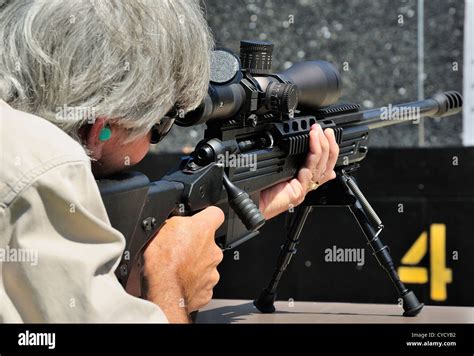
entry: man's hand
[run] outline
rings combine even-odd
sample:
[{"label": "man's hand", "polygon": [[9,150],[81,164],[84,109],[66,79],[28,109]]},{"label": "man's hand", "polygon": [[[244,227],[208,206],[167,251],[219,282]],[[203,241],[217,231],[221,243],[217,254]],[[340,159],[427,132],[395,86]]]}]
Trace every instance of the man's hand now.
[{"label": "man's hand", "polygon": [[283,212],[288,210],[290,206],[296,206],[302,203],[307,193],[315,186],[319,186],[336,177],[334,169],[339,153],[339,148],[336,142],[333,129],[327,129],[323,132],[320,124],[315,124],[311,127],[310,136],[310,151],[307,157],[304,167],[299,170],[297,177],[289,181],[280,183],[262,191],[260,195],[260,209],[266,219],[269,219]]},{"label": "man's hand", "polygon": [[157,235],[147,247],[144,253],[144,265],[143,274],[147,288],[146,298],[160,306],[170,322],[175,323],[189,322],[189,313],[206,305],[211,299],[214,286],[218,283],[219,275],[216,267],[222,260],[223,254],[220,248],[215,243],[215,232],[224,221],[224,214],[219,208],[209,207],[191,217],[175,217],[168,219]]}]

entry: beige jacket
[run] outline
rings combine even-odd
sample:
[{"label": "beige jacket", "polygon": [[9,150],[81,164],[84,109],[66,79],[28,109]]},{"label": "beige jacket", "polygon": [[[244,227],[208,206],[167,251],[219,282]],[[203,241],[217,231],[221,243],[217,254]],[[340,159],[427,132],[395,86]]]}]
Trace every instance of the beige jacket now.
[{"label": "beige jacket", "polygon": [[90,161],[80,145],[53,124],[39,117],[15,110],[0,100],[0,322],[168,322],[158,305],[128,295],[117,281],[114,274],[125,245],[124,237],[111,227],[90,167]]}]

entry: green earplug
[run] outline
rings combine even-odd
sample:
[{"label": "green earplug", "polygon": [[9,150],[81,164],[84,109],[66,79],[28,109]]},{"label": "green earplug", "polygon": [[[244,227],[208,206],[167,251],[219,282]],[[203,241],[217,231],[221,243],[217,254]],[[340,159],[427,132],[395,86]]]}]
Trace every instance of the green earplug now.
[{"label": "green earplug", "polygon": [[105,125],[100,132],[99,136],[99,140],[102,141],[106,141],[110,139],[111,135],[111,130],[109,126],[110,125]]}]

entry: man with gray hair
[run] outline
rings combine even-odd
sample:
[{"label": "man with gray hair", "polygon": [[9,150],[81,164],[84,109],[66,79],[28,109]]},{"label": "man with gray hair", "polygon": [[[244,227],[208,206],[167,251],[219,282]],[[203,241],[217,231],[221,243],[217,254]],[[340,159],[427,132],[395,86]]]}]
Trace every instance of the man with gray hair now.
[{"label": "man with gray hair", "polygon": [[[124,237],[110,225],[95,179],[121,170],[140,161],[147,153],[150,143],[157,143],[172,127],[176,112],[185,113],[197,107],[207,92],[213,42],[198,0],[135,0],[123,1],[97,0],[67,1],[18,0],[0,2],[0,249],[37,250],[37,263],[0,261],[0,322],[189,322],[189,314],[208,303],[219,277],[216,267],[222,259],[222,253],[214,241],[215,232],[224,220],[223,211],[213,206],[191,217],[174,217],[168,220],[145,250],[143,274],[147,287],[144,300],[128,295],[115,278],[114,272],[124,251]],[[322,131],[318,124],[310,132],[310,152],[305,165],[293,180],[281,183],[262,192],[259,208],[268,219],[302,202],[306,193],[335,176],[333,169],[339,153],[332,130]]]}]

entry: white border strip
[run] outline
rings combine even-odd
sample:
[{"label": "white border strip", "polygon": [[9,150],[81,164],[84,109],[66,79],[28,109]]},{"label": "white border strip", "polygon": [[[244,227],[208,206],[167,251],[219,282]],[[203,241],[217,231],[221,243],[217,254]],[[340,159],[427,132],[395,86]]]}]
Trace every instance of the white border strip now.
[{"label": "white border strip", "polygon": [[463,142],[464,146],[474,146],[474,0],[466,0],[465,3],[464,39],[464,59],[463,74],[464,78],[463,97]]}]

